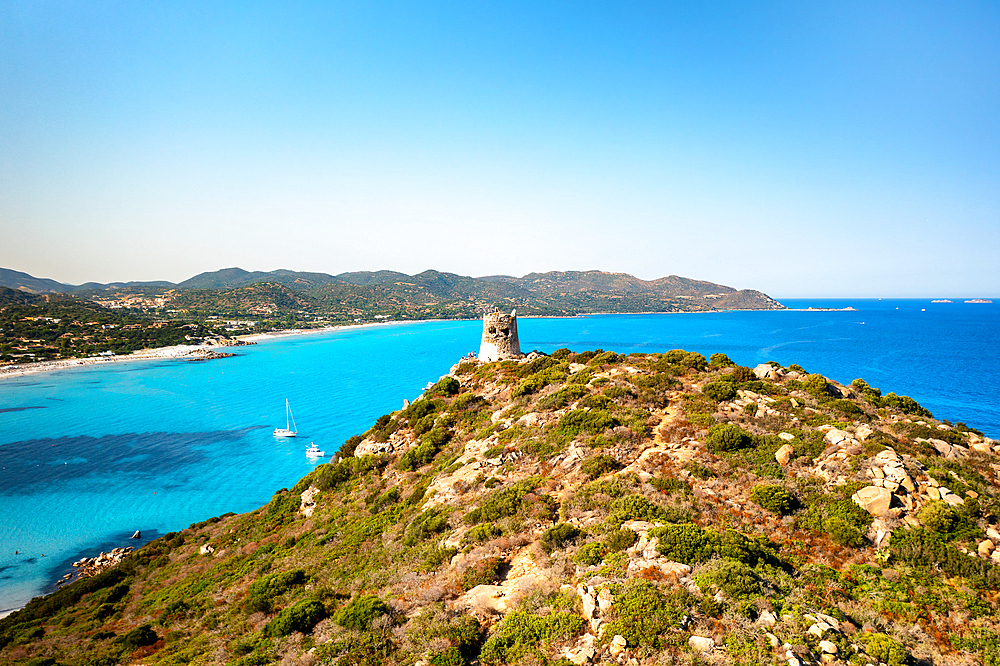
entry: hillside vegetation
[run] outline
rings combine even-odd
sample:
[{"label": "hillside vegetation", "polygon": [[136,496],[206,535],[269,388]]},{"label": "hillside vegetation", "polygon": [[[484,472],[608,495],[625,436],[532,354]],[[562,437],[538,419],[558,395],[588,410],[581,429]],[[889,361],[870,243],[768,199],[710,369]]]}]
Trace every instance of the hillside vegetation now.
[{"label": "hillside vegetation", "polygon": [[184,344],[197,344],[208,338],[221,339],[228,337],[224,331],[211,329],[190,319],[157,320],[137,315],[123,309],[111,309],[71,295],[57,294],[37,295],[0,286],[0,364],[92,356],[103,353],[125,354],[138,350]]},{"label": "hillside vegetation", "polygon": [[[172,289],[162,307],[180,316],[203,317],[212,315],[256,319],[268,327],[321,325],[381,319],[477,318],[485,307],[516,308],[521,315],[564,316],[595,312],[635,313],[640,312],[673,312],[736,309],[782,309],[780,304],[761,292],[750,290],[738,291],[726,286],[674,276],[647,282],[629,275],[595,271],[530,274],[520,278],[505,276],[475,278],[429,270],[413,276],[388,271],[353,273],[336,276],[278,271],[252,274],[235,268],[194,277]],[[103,301],[142,291],[149,298],[146,286],[126,289],[80,292],[85,296]]]},{"label": "hillside vegetation", "polygon": [[646,281],[627,274],[592,271],[532,273],[523,277],[491,276],[476,278],[431,270],[412,276],[393,271],[355,272],[333,275],[292,271],[250,272],[236,267],[201,274],[179,283],[128,283],[67,285],[0,268],[0,285],[35,292],[70,292],[102,303],[134,309],[157,308],[165,312],[195,315],[253,316],[259,319],[281,318],[304,323],[319,318],[335,322],[382,315],[393,318],[476,317],[483,307],[503,304],[530,315],[571,315],[589,312],[664,312],[733,309],[781,309],[781,304],[755,290],[738,291],[728,286],[675,276]]},{"label": "hillside vegetation", "polygon": [[524,664],[998,664],[999,445],[972,428],[935,419],[915,401],[856,382],[846,387],[795,366],[736,367],[727,357],[684,352],[631,355],[560,350],[552,355],[485,364],[464,360],[414,402],[344,443],[337,455],[253,513],[215,517],[150,543],[101,574],[78,581],[0,621],[0,664],[419,664],[433,666]]}]

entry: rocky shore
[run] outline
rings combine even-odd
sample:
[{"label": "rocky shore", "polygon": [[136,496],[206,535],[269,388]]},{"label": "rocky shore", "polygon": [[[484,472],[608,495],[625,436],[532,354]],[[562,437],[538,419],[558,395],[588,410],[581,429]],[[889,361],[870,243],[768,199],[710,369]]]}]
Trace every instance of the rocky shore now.
[{"label": "rocky shore", "polygon": [[72,563],[76,571],[65,574],[57,581],[56,586],[62,586],[84,578],[89,578],[119,565],[126,556],[135,550],[132,546],[113,548],[110,552],[101,552],[98,556],[91,558],[84,557]]}]

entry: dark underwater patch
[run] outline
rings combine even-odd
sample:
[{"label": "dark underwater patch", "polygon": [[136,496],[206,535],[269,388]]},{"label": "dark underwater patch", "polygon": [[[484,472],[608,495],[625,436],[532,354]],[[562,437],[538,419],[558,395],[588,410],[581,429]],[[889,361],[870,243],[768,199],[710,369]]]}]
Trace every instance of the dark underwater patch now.
[{"label": "dark underwater patch", "polygon": [[32,492],[37,486],[59,484],[90,476],[96,479],[120,476],[123,482],[162,479],[180,468],[204,463],[207,451],[220,444],[232,444],[243,439],[248,432],[260,428],[256,426],[242,429],[205,432],[164,432],[130,433],[98,437],[74,436],[26,440],[0,445],[5,460],[0,475],[0,496]]}]

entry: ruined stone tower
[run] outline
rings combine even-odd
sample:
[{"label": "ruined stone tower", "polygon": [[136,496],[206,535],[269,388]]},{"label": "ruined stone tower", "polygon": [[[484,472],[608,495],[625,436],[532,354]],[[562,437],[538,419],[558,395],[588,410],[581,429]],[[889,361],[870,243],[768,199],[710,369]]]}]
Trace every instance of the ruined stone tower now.
[{"label": "ruined stone tower", "polygon": [[482,362],[521,358],[521,354],[517,330],[516,309],[508,315],[497,310],[492,311],[485,313],[483,319],[483,332],[480,350],[478,357]]}]

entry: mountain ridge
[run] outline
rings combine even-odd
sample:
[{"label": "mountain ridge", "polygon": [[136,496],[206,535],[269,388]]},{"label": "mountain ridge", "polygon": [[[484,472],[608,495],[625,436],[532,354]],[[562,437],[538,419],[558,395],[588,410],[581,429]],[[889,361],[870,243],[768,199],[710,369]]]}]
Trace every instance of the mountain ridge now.
[{"label": "mountain ridge", "polygon": [[0,286],[37,292],[62,292],[148,286],[201,289],[231,289],[261,282],[271,282],[299,289],[305,289],[329,284],[344,283],[366,286],[391,284],[403,280],[415,279],[422,284],[446,282],[450,285],[475,283],[536,284],[548,291],[555,291],[560,285],[576,291],[618,291],[637,293],[649,293],[665,286],[680,288],[700,295],[714,290],[718,293],[734,293],[737,289],[724,285],[672,275],[646,281],[629,274],[597,270],[532,272],[520,277],[501,275],[473,277],[431,269],[412,275],[390,270],[347,272],[336,275],[280,269],[267,272],[246,270],[236,266],[198,274],[178,283],[166,281],[136,281],[105,283],[89,282],[79,285],[73,285],[46,278],[38,278],[15,270],[0,268]]},{"label": "mountain ridge", "polygon": [[197,275],[174,286],[160,283],[118,283],[114,286],[89,283],[76,288],[12,271],[0,274],[0,284],[35,293],[62,293],[83,298],[112,307],[140,308],[159,317],[172,312],[178,316],[279,320],[281,324],[344,323],[378,317],[382,319],[473,318],[493,307],[512,308],[527,316],[564,316],[603,312],[623,313],[704,311],[734,309],[783,309],[782,305],[764,293],[675,276],[646,281],[627,274],[593,270],[530,273],[522,277],[503,276],[471,277],[431,269],[412,275],[391,271],[353,272],[334,275],[284,270],[253,272],[234,267]]}]

